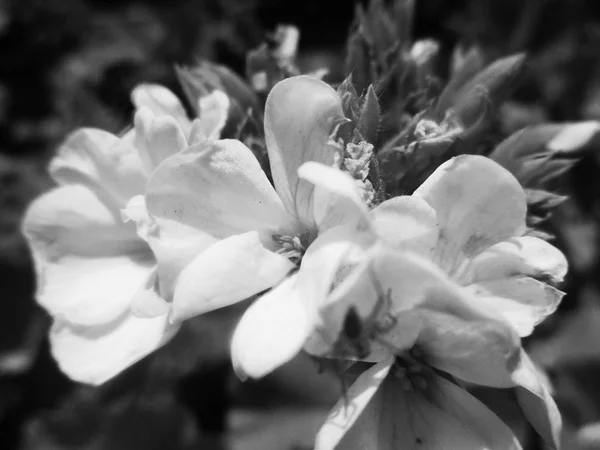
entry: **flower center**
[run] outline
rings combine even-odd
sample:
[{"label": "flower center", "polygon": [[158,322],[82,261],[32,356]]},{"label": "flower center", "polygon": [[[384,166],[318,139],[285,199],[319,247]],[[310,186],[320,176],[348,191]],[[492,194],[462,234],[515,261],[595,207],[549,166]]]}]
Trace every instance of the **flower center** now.
[{"label": "flower center", "polygon": [[272,237],[273,241],[281,248],[276,252],[286,257],[292,262],[297,265],[300,263],[308,245],[308,234],[299,237],[297,236],[290,236],[278,234],[274,234]]},{"label": "flower center", "polygon": [[408,392],[418,390],[423,391],[427,390],[429,383],[427,379],[429,376],[429,369],[427,365],[422,362],[422,353],[416,346],[401,355],[396,357],[392,369],[392,373],[400,382],[403,389]]}]

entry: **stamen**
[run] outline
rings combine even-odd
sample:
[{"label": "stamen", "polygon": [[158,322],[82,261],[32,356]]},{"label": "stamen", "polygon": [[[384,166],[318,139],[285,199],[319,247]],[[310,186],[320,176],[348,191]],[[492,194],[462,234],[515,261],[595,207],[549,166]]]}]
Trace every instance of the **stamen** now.
[{"label": "stamen", "polygon": [[398,380],[399,378],[402,387],[405,391],[420,390],[426,390],[428,387],[428,380],[427,382],[428,373],[427,366],[414,356],[423,354],[418,348],[414,347],[400,356],[396,357],[392,373]]},{"label": "stamen", "polygon": [[276,252],[286,257],[295,264],[298,265],[302,259],[307,247],[306,242],[308,236],[290,236],[278,234],[273,234],[272,238],[275,243],[280,246],[280,249]]}]

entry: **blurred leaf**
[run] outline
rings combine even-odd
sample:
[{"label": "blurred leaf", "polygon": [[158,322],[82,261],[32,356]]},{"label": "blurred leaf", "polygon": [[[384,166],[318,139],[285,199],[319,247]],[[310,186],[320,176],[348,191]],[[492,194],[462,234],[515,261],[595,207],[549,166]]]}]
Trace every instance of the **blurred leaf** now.
[{"label": "blurred leaf", "polygon": [[259,93],[266,96],[275,84],[289,77],[299,75],[300,72],[295,63],[299,36],[299,30],[293,26],[289,26],[279,25],[274,34],[267,36],[267,41],[257,48],[251,51],[247,54],[246,65],[246,76],[255,92]]},{"label": "blurred leaf", "polygon": [[591,121],[566,124],[544,124],[526,128],[508,137],[496,147],[490,155],[490,157],[511,172],[521,183],[525,187],[539,189],[545,187],[554,179],[572,167],[584,151],[597,144],[600,131],[600,122]]},{"label": "blurred leaf", "polygon": [[[468,76],[475,72],[474,68],[478,65],[478,56],[466,60],[463,67],[448,84],[440,96],[435,106],[433,113],[434,120],[441,121],[448,110],[453,109],[464,125],[469,126],[478,115],[477,112],[480,108],[480,96],[485,95],[495,108],[509,96],[512,91],[516,88],[516,84],[524,68],[525,54],[516,54],[495,61],[469,79]],[[473,67],[466,66],[472,64]]]}]

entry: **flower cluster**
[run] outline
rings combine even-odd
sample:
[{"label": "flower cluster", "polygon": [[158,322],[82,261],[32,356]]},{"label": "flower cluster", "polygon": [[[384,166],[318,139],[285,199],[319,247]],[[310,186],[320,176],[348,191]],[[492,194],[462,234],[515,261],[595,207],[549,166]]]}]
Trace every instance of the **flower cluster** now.
[{"label": "flower cluster", "polygon": [[[563,295],[556,287],[567,274],[567,261],[558,249],[531,231],[531,191],[547,200],[550,194],[531,181],[540,174],[539,155],[574,152],[592,138],[600,127],[592,123],[531,130],[507,139],[486,156],[456,151],[455,143],[482,133],[474,93],[500,79],[498,65],[468,83],[449,85],[428,113],[405,117],[382,146],[378,127],[382,115],[377,88],[362,73],[360,93],[349,78],[336,90],[315,76],[295,75],[291,54],[263,47],[256,63],[279,55],[272,73],[261,65],[253,78],[268,95],[263,111],[240,114],[243,104],[260,104],[249,89],[222,72],[195,85],[191,72],[182,72],[198,118],[191,120],[174,94],[158,85],[136,87],[132,96],[136,109],[132,129],[120,137],[94,128],[76,131],[63,144],[48,169],[58,186],[32,203],[22,225],[35,261],[38,279],[37,300],[55,319],[50,334],[52,352],[62,370],[78,382],[102,384],[170,340],[186,319],[254,297],[231,338],[233,368],[241,379],[263,377],[304,351],[319,360],[333,362],[343,380],[352,373],[354,379],[317,435],[315,448],[471,448],[518,449],[521,445],[509,427],[468,391],[474,385],[513,390],[525,417],[550,446],[557,447],[561,421],[546,380],[524,351],[521,340],[556,309]],[[428,43],[416,43],[405,56],[405,63],[416,71],[415,83],[424,83],[426,66],[435,49]],[[249,119],[265,126],[250,139],[241,132]],[[255,142],[267,150],[268,171],[256,155]],[[511,68],[522,60],[520,56],[501,63]],[[244,98],[231,93],[231,86],[244,90]],[[539,144],[536,152],[522,142]],[[407,163],[394,173],[397,162]]]}]

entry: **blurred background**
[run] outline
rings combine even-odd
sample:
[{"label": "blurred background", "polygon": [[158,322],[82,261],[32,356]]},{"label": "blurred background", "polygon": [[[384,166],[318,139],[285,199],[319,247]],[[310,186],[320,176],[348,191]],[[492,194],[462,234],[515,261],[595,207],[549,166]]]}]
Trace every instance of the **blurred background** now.
[{"label": "blurred background", "polygon": [[[50,320],[33,299],[35,284],[30,257],[18,227],[27,202],[52,185],[44,169],[57,146],[75,127],[92,126],[118,133],[127,128],[133,109],[128,94],[140,82],[159,82],[181,95],[173,67],[207,59],[227,65],[243,75],[247,51],[256,48],[278,24],[293,24],[301,30],[298,65],[303,72],[328,67],[331,78],[343,78],[344,47],[354,13],[354,2],[347,0],[119,0],[0,0],[0,449],[309,449],[317,426],[339,394],[337,379],[317,375],[313,362],[301,357],[262,381],[240,384],[231,371],[227,351],[229,333],[246,304],[193,319],[173,342],[99,389],[78,385],[62,375],[49,355],[46,334]],[[509,101],[502,108],[506,131],[545,121],[600,120],[600,2],[592,0],[418,0],[413,29],[414,39],[432,37],[441,43],[438,73],[442,79],[448,75],[449,60],[456,45],[477,45],[494,58],[526,49],[530,59],[524,77]],[[600,439],[576,437],[580,427],[600,420],[600,285],[598,251],[600,244],[600,150],[586,154],[570,173],[561,193],[571,197],[558,208],[548,225],[557,245],[568,255],[572,269],[564,289],[568,293],[558,312],[540,327],[527,343],[535,360],[547,370],[566,423],[564,441],[566,449],[600,448]],[[520,419],[507,403],[503,417],[524,434]],[[483,391],[480,397],[502,411],[503,400]],[[527,448],[543,448],[534,437]]]}]

